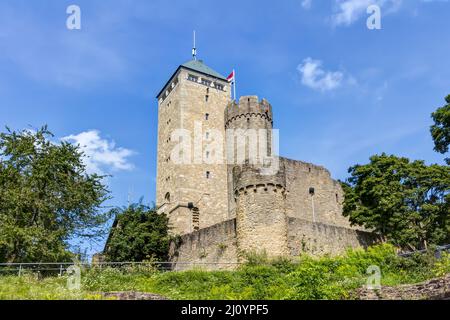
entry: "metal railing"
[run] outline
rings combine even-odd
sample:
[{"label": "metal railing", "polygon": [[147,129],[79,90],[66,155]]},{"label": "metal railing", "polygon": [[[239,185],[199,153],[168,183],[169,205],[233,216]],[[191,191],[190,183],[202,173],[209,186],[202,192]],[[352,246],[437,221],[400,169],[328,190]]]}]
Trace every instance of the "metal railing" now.
[{"label": "metal railing", "polygon": [[[447,245],[439,246],[436,247],[434,254],[435,253],[436,258],[440,258],[442,254],[442,252],[450,252],[450,244]],[[413,251],[402,253],[400,253],[399,256],[404,257],[408,257],[418,253],[420,254],[424,254],[430,251],[428,250],[430,249],[424,249],[422,250]]]},{"label": "metal railing", "polygon": [[[40,273],[51,274],[61,276],[65,274],[71,266],[77,266],[85,270],[92,269],[101,269],[112,268],[130,272],[135,271],[179,271],[198,268],[203,269],[225,270],[237,268],[241,263],[234,262],[227,263],[211,262],[173,262],[165,261],[163,262],[97,262],[93,263],[81,262],[66,262],[44,263],[0,263],[0,276],[9,274],[21,276],[25,273]],[[435,247],[435,254],[436,258],[441,258],[443,252],[450,252],[450,244],[446,245]],[[429,249],[419,250],[397,254],[402,257],[409,257],[417,253],[422,254],[429,252]]]},{"label": "metal railing", "polygon": [[16,275],[20,276],[26,273],[40,273],[51,274],[60,276],[64,275],[71,266],[77,266],[84,270],[95,269],[100,269],[112,268],[130,272],[133,271],[161,271],[165,272],[172,271],[178,271],[197,268],[204,269],[229,269],[240,265],[240,263],[227,263],[205,262],[104,262],[90,263],[56,262],[54,263],[0,263],[0,275]]}]

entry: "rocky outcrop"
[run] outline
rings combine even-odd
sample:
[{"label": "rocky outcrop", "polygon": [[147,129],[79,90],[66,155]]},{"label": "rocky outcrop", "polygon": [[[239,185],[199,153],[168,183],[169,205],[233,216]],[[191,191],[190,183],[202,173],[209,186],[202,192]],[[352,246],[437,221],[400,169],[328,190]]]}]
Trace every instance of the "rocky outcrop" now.
[{"label": "rocky outcrop", "polygon": [[356,297],[360,300],[450,300],[450,273],[448,275],[442,278],[433,279],[419,284],[409,285],[403,285],[395,287],[383,287],[379,290],[370,290],[366,288],[362,288],[356,291]]},{"label": "rocky outcrop", "polygon": [[124,300],[167,300],[169,299],[165,297],[160,295],[150,293],[132,292],[111,292],[109,293],[102,293],[102,296],[107,299]]}]

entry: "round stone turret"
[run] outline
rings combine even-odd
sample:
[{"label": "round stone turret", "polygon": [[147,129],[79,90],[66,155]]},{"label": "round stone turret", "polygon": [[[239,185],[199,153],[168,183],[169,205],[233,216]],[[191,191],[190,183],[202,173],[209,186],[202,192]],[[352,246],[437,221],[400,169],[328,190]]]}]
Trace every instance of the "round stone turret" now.
[{"label": "round stone turret", "polygon": [[260,101],[257,96],[244,96],[240,98],[238,103],[235,101],[230,102],[225,110],[226,147],[227,151],[228,176],[229,206],[230,217],[234,217],[236,212],[234,197],[233,170],[234,166],[240,166],[246,164],[250,164],[256,166],[262,166],[267,159],[272,153],[272,128],[273,124],[272,107],[268,101],[264,99]]},{"label": "round stone turret", "polygon": [[237,243],[239,251],[241,254],[241,260],[245,260],[245,253],[266,253],[268,257],[288,256],[287,219],[285,206],[286,190],[285,173],[281,168],[276,175],[264,175],[260,169],[253,166],[245,165],[243,166],[235,167],[233,171],[233,179],[235,183],[234,195],[236,203],[236,213]]},{"label": "round stone turret", "polygon": [[238,105],[234,100],[229,104],[225,110],[225,126],[227,138],[227,144],[228,164],[233,165],[241,165],[250,162],[250,164],[262,164],[264,158],[271,155],[272,149],[272,128],[273,124],[272,115],[272,108],[270,104],[267,100],[263,99],[259,101],[257,96],[244,96],[240,98]]},{"label": "round stone turret", "polygon": [[273,122],[272,107],[266,99],[259,101],[257,96],[242,96],[239,100],[239,104],[234,101],[230,102],[225,111],[225,129],[272,129]]}]

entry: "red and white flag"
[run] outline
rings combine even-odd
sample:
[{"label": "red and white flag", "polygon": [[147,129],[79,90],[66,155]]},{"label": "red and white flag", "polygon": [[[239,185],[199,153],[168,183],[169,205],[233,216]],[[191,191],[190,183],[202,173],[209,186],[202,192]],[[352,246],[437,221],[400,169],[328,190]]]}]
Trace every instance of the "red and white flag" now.
[{"label": "red and white flag", "polygon": [[235,77],[235,71],[233,70],[231,74],[227,77],[227,81],[230,83],[234,81]]},{"label": "red and white flag", "polygon": [[234,100],[236,100],[236,84],[235,71],[234,68],[232,72],[227,78],[228,83],[231,83],[230,90],[231,99],[233,99],[233,90],[234,92]]}]

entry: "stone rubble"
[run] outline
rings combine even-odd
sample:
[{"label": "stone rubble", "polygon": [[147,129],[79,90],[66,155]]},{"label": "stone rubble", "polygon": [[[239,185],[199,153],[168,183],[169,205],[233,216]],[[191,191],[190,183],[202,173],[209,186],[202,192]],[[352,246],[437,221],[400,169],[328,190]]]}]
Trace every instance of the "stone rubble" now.
[{"label": "stone rubble", "polygon": [[360,300],[450,300],[450,273],[447,276],[430,280],[422,283],[411,285],[403,285],[395,287],[383,287],[379,290],[372,290],[365,288],[358,289],[356,292],[356,296]]}]

